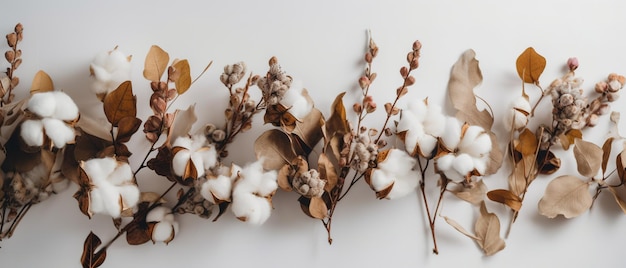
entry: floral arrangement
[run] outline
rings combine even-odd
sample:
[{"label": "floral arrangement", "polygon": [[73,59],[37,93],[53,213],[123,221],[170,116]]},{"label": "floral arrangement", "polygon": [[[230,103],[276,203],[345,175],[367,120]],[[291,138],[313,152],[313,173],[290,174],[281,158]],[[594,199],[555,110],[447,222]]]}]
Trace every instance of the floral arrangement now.
[{"label": "floral arrangement", "polygon": [[[540,176],[550,177],[562,164],[556,153],[574,153],[578,174],[567,174],[551,179],[538,206],[540,213],[547,217],[576,217],[590,209],[595,199],[605,190],[612,194],[619,207],[626,213],[624,194],[626,154],[612,155],[613,144],[623,140],[617,129],[619,113],[610,113],[610,103],[616,101],[626,81],[624,76],[612,73],[589,94],[582,89],[583,79],[574,74],[579,64],[576,58],[567,59],[567,72],[544,89],[539,82],[547,60],[532,48],[525,50],[515,63],[521,82],[520,94],[513,98],[501,124],[509,131],[507,136],[498,136],[492,131],[495,112],[476,106],[481,99],[473,91],[483,78],[473,50],[465,51],[452,67],[448,88],[448,96],[456,113],[451,115],[427,98],[400,101],[416,83],[413,73],[419,70],[422,43],[416,40],[407,52],[406,65],[399,69],[399,84],[392,99],[380,107],[371,95],[377,76],[374,63],[379,49],[371,36],[364,57],[365,71],[357,81],[360,88],[359,100],[346,100],[345,92],[337,95],[328,113],[317,109],[303,82],[285,72],[275,57],[270,58],[264,75],[252,75],[243,62],[225,66],[219,78],[229,96],[222,123],[198,123],[194,104],[183,110],[172,110],[172,105],[212,64],[208,64],[197,78],[192,78],[189,62],[183,58],[170,61],[170,55],[158,46],[152,46],[144,60],[144,80],[136,81],[130,75],[132,59],[117,48],[98,54],[88,68],[92,76],[94,97],[100,100],[105,124],[81,114],[74,100],[54,86],[51,78],[42,70],[35,75],[28,97],[16,98],[15,90],[20,90],[17,73],[22,60],[19,45],[23,39],[23,26],[19,24],[6,37],[8,48],[4,56],[9,65],[0,80],[0,186],[0,240],[10,238],[31,207],[75,183],[78,189],[74,195],[79,210],[90,219],[96,213],[110,216],[118,234],[104,242],[93,232],[87,235],[80,261],[83,267],[98,267],[105,261],[107,249],[123,236],[130,245],[173,241],[180,230],[176,219],[183,214],[192,214],[215,221],[229,211],[238,219],[253,225],[263,224],[272,214],[272,197],[282,191],[292,191],[301,196],[297,200],[304,214],[321,221],[331,244],[333,216],[354,185],[360,181],[368,184],[378,199],[397,199],[417,191],[421,195],[430,230],[434,254],[438,253],[436,222],[440,218],[471,239],[489,256],[505,248],[499,217],[509,217],[508,231],[517,218],[531,183]],[[251,130],[253,119],[273,126],[258,136],[252,149],[258,160],[252,163],[233,163],[228,160],[229,150],[239,134]],[[447,194],[474,204],[477,216],[473,230],[468,230],[451,217],[439,215]],[[602,147],[583,139],[584,129],[610,119],[614,128]],[[172,185],[160,192],[145,192],[137,180],[137,174],[146,168]],[[133,88],[138,82],[152,90],[149,103],[153,113],[147,118],[137,118],[137,103]],[[488,189],[484,181],[503,167],[510,168],[508,189]],[[127,145],[134,136],[148,139],[151,145],[145,156],[133,154]],[[512,215],[498,215],[487,210],[486,202],[497,202],[509,208]],[[537,106],[550,101],[551,120],[535,117]],[[385,118],[381,126],[369,126],[368,116],[383,109]],[[143,159],[138,167],[130,167],[130,157]],[[176,190],[176,200],[168,203],[163,197]]]}]

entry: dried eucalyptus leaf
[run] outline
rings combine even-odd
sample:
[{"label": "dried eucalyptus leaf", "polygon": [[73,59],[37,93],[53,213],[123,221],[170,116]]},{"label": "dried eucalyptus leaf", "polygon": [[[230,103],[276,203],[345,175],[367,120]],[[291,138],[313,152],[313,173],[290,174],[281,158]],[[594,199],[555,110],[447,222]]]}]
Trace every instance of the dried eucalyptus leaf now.
[{"label": "dried eucalyptus leaf", "polygon": [[121,143],[125,143],[129,141],[133,134],[137,132],[142,122],[139,118],[131,117],[123,117],[118,123],[118,131],[116,137],[116,142]]},{"label": "dried eucalyptus leaf", "polygon": [[106,95],[104,99],[104,111],[108,121],[116,128],[121,119],[125,117],[136,117],[137,110],[136,109],[136,98],[133,94],[131,81],[125,81],[115,90]]},{"label": "dried eucalyptus leaf", "polygon": [[291,163],[297,156],[296,152],[293,151],[292,142],[288,135],[277,129],[272,129],[265,132],[257,138],[254,145],[254,149],[257,159],[264,158],[263,165],[264,169],[269,170],[279,170],[284,164]]},{"label": "dried eucalyptus leaf", "polygon": [[309,211],[312,217],[318,219],[323,219],[327,217],[328,213],[328,209],[324,201],[321,197],[312,197],[310,200],[309,207]]},{"label": "dried eucalyptus leaf", "polygon": [[174,114],[174,118],[171,126],[169,129],[169,133],[168,137],[167,142],[170,143],[174,142],[178,137],[187,137],[191,130],[193,125],[198,119],[195,112],[195,104],[189,106],[186,110],[176,110]]},{"label": "dried eucalyptus leaf", "polygon": [[620,181],[623,184],[625,181],[626,180],[625,175],[626,174],[625,170],[626,166],[626,153],[624,153],[626,150],[621,151],[616,158],[616,167]]},{"label": "dried eucalyptus leaf", "polygon": [[313,108],[307,116],[303,118],[301,122],[297,122],[293,134],[297,135],[304,143],[311,151],[315,146],[323,137],[322,127],[324,124],[324,119],[322,113],[317,108]]},{"label": "dried eucalyptus leaf", "polygon": [[92,232],[90,232],[86,239],[84,243],[83,252],[81,256],[81,263],[84,268],[95,268],[101,266],[106,258],[106,250],[96,251],[96,250],[102,243],[99,237]]},{"label": "dried eucalyptus leaf", "polygon": [[616,192],[619,190],[617,189],[622,189],[622,193],[625,188],[624,186],[615,187],[609,186],[608,189],[612,194],[616,202],[622,211],[622,212],[626,214],[626,202],[620,195],[620,193]]},{"label": "dried eucalyptus leaf", "polygon": [[345,91],[337,95],[332,105],[331,115],[325,123],[324,126],[324,130],[327,137],[335,136],[333,135],[337,134],[342,135],[350,132],[349,124],[346,118],[346,111],[342,99],[345,94]]},{"label": "dried eucalyptus leaf", "polygon": [[525,128],[519,135],[517,142],[515,145],[515,150],[521,153],[523,157],[527,156],[532,155],[534,156],[537,151],[537,148],[539,144],[536,135],[527,128]]},{"label": "dried eucalyptus leaf", "polygon": [[449,217],[443,216],[444,220],[451,226],[461,233],[470,238],[476,241],[480,240],[481,239],[468,231],[464,228],[457,222]]},{"label": "dried eucalyptus leaf", "polygon": [[555,173],[560,168],[561,164],[561,160],[555,156],[553,152],[550,151],[540,150],[537,157],[537,164],[540,169],[539,171],[541,174],[545,174],[547,175]]},{"label": "dried eucalyptus leaf", "polygon": [[476,241],[483,250],[488,257],[500,251],[505,248],[505,242],[500,236],[500,222],[497,216],[493,213],[489,213],[486,208],[484,201],[480,208],[480,215],[475,225],[475,229],[476,237],[479,237]]},{"label": "dried eucalyptus leaf", "polygon": [[577,167],[578,171],[581,175],[585,177],[590,178],[596,175],[601,167],[602,163],[603,154],[603,150],[595,144],[579,139],[575,139],[574,154],[577,163]]},{"label": "dried eucalyptus leaf", "polygon": [[176,89],[178,94],[181,95],[187,91],[190,87],[192,82],[190,71],[190,67],[188,61],[185,59],[176,62],[173,65],[177,73],[178,78],[174,81],[175,83]]},{"label": "dried eucalyptus leaf", "polygon": [[577,129],[570,129],[564,133],[559,136],[559,140],[561,143],[562,147],[564,150],[568,150],[572,144],[574,144],[576,139],[582,139],[583,134],[581,130]]},{"label": "dried eucalyptus leaf", "polygon": [[154,82],[158,82],[165,71],[169,62],[169,54],[159,47],[160,46],[152,45],[145,59],[143,75],[147,80]]},{"label": "dried eucalyptus leaf", "polygon": [[512,192],[508,190],[500,189],[488,191],[487,196],[490,200],[506,205],[514,211],[519,211],[522,205],[522,201],[520,197]]},{"label": "dried eucalyptus leaf", "polygon": [[473,182],[468,186],[460,185],[458,189],[451,190],[453,194],[457,197],[470,203],[474,205],[479,205],[484,199],[484,197],[487,192],[487,187],[482,180],[477,182]]},{"label": "dried eucalyptus leaf", "polygon": [[546,188],[544,195],[540,201],[538,206],[540,214],[550,218],[554,218],[558,215],[562,215],[566,218],[570,218],[578,216],[586,211],[590,208],[593,201],[591,194],[589,192],[589,183],[583,181],[576,177],[569,175],[563,175],[551,181]]},{"label": "dried eucalyptus leaf", "polygon": [[524,82],[529,83],[539,83],[539,78],[544,70],[546,65],[546,59],[535,51],[534,48],[530,47],[523,52],[518,57],[516,63],[516,68],[519,76]]},{"label": "dried eucalyptus leaf", "polygon": [[609,137],[604,143],[602,147],[603,154],[602,157],[602,165],[601,165],[603,174],[604,173],[606,173],[606,170],[611,152],[612,148],[612,143],[614,139],[614,137]]},{"label": "dried eucalyptus leaf", "polygon": [[318,161],[318,170],[321,178],[326,181],[324,188],[326,192],[330,192],[337,184],[338,179],[338,175],[335,167],[329,159],[325,154],[320,154]]},{"label": "dried eucalyptus leaf", "polygon": [[277,179],[278,186],[285,191],[292,191],[293,189],[289,179],[290,173],[291,175],[292,168],[291,164],[287,164],[283,165],[278,172]]},{"label": "dried eucalyptus leaf", "polygon": [[33,79],[30,91],[31,96],[32,94],[51,91],[55,90],[54,89],[54,88],[52,80],[48,74],[41,70],[35,74],[35,75]]}]

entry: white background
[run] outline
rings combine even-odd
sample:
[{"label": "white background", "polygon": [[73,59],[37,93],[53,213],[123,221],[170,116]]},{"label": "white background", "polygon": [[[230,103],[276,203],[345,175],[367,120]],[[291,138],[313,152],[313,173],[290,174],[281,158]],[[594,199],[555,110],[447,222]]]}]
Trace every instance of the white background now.
[{"label": "white background", "polygon": [[[288,73],[304,82],[319,109],[327,116],[334,96],[343,91],[350,92],[345,102],[351,105],[364,64],[363,59],[369,28],[381,49],[373,67],[379,76],[371,89],[379,105],[393,100],[395,89],[401,82],[398,72],[413,41],[418,38],[423,44],[421,66],[415,73],[417,82],[406,99],[427,98],[449,109],[450,103],[445,99],[449,69],[465,49],[475,49],[485,80],[475,91],[490,103],[496,115],[496,133],[506,135],[500,122],[506,103],[520,93],[521,84],[515,70],[515,58],[529,45],[546,57],[548,64],[540,82],[545,86],[564,73],[564,64],[568,57],[577,56],[582,64],[577,73],[586,80],[583,88],[590,90],[610,72],[626,73],[624,46],[626,1],[342,1],[76,1],[59,1],[4,1],[0,18],[0,32],[8,33],[18,21],[24,24],[23,63],[17,74],[22,80],[18,97],[24,97],[37,70],[44,69],[52,78],[57,88],[67,92],[76,99],[84,114],[93,116],[98,114],[98,101],[90,92],[89,64],[96,53],[117,47],[133,56],[133,83],[142,120],[149,115],[148,101],[149,85],[141,75],[144,57],[151,45],[157,44],[170,53],[171,58],[188,58],[195,77],[211,59],[214,65],[196,85],[176,102],[177,109],[196,102],[201,123],[220,123],[227,93],[218,79],[222,66],[244,60],[255,74],[266,73],[268,59],[274,54]],[[506,249],[492,257],[485,257],[474,242],[458,233],[439,218],[437,225],[440,252],[438,256],[431,253],[432,243],[421,200],[416,193],[399,200],[379,202],[365,183],[359,183],[337,209],[333,223],[333,245],[328,245],[323,224],[302,214],[294,193],[279,192],[274,200],[275,210],[267,223],[259,228],[238,221],[229,212],[215,223],[189,215],[180,216],[181,229],[171,244],[128,246],[122,238],[110,247],[104,267],[437,267],[456,265],[466,267],[512,267],[621,266],[626,219],[607,192],[599,198],[591,211],[575,219],[548,219],[538,214],[536,206],[550,177],[542,177],[532,185],[519,218],[506,242]],[[90,220],[79,212],[76,201],[71,197],[76,188],[72,188],[32,208],[12,238],[1,242],[0,267],[78,267],[84,239],[91,229],[105,241],[114,236],[115,230],[108,217],[97,216]],[[252,132],[241,135],[232,148],[229,160],[241,164],[253,160],[252,141],[265,129],[259,117]],[[442,214],[456,219],[470,230],[477,210],[453,198],[446,198]],[[162,192],[169,183],[147,170],[140,173],[142,188]],[[132,164],[136,167],[148,148],[139,132],[132,142],[135,155]],[[609,125],[604,123],[585,134],[589,140],[602,144]],[[506,165],[499,174],[485,179],[490,188],[506,187]],[[504,232],[510,215],[502,206],[489,202],[489,208],[500,216]],[[572,158],[564,157],[563,166],[568,173],[576,174]],[[378,117],[368,118],[368,126],[381,127],[382,108]],[[538,121],[548,118],[550,109],[547,105],[541,108]],[[623,98],[613,107],[623,111]]]}]

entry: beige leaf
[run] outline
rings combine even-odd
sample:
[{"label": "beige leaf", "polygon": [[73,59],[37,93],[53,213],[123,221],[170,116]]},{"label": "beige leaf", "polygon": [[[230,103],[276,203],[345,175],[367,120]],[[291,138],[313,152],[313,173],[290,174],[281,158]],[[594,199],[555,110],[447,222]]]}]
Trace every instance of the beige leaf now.
[{"label": "beige leaf", "polygon": [[482,202],[487,191],[487,187],[482,180],[477,182],[473,182],[468,186],[464,186],[460,185],[458,189],[451,190],[454,194],[457,197],[470,203],[474,205],[478,205]]},{"label": "beige leaf", "polygon": [[611,152],[612,148],[612,144],[614,139],[613,137],[609,137],[604,143],[602,147],[603,154],[602,157],[602,169],[603,173],[607,171],[606,170]]},{"label": "beige leaf", "polygon": [[452,219],[445,216],[443,216],[444,220],[450,225],[458,231],[468,237],[476,241],[480,240],[481,239],[468,231],[459,224],[459,223]]},{"label": "beige leaf", "polygon": [[615,200],[622,211],[622,212],[626,214],[626,203],[624,200],[617,191],[618,189],[622,189],[626,188],[622,186],[618,187],[610,187],[612,186],[608,187],[609,190],[612,194]]},{"label": "beige leaf", "polygon": [[318,162],[318,170],[321,178],[326,181],[325,187],[325,191],[330,192],[337,184],[338,179],[338,175],[336,170],[334,166],[325,154],[320,154]]},{"label": "beige leaf", "polygon": [[257,138],[254,144],[254,149],[257,159],[264,158],[263,165],[264,169],[269,170],[278,170],[285,164],[291,163],[297,156],[292,147],[292,141],[288,135],[277,129],[272,129],[265,132]]},{"label": "beige leaf", "polygon": [[465,51],[453,66],[451,72],[448,84],[448,94],[454,108],[458,111],[456,116],[460,121],[465,122],[471,125],[477,125],[483,127],[490,136],[492,144],[492,149],[490,153],[490,160],[487,166],[487,169],[484,175],[494,174],[501,166],[503,159],[503,153],[498,144],[496,135],[491,130],[493,123],[493,116],[486,110],[479,111],[476,105],[476,98],[473,89],[482,82],[482,74],[478,62],[475,58],[475,52],[471,49]]},{"label": "beige leaf", "polygon": [[309,151],[311,151],[323,137],[322,128],[324,124],[324,119],[322,114],[317,108],[313,108],[309,114],[303,118],[301,122],[296,122],[296,126],[292,133],[298,136],[304,143]]},{"label": "beige leaf", "polygon": [[601,167],[602,163],[603,154],[603,150],[595,144],[579,139],[575,139],[574,155],[576,160],[578,172],[585,177],[590,178],[596,175]]},{"label": "beige leaf", "polygon": [[544,195],[540,201],[538,206],[540,214],[550,218],[554,218],[558,215],[562,215],[566,218],[570,218],[578,216],[586,211],[590,208],[593,201],[589,191],[589,183],[583,181],[576,177],[569,175],[563,175],[551,181],[546,188]]},{"label": "beige leaf", "polygon": [[559,136],[559,140],[564,150],[568,150],[570,146],[574,143],[576,139],[582,139],[583,134],[581,130],[577,129],[571,129],[560,135]]},{"label": "beige leaf", "polygon": [[31,86],[30,93],[32,95],[36,93],[46,92],[55,90],[54,89],[53,82],[48,74],[41,70],[36,73]]},{"label": "beige leaf", "polygon": [[143,74],[146,79],[154,82],[158,82],[165,71],[169,62],[169,54],[159,47],[160,46],[152,45],[146,57],[144,65],[144,69]]},{"label": "beige leaf", "polygon": [[326,218],[328,214],[328,210],[326,205],[324,201],[321,197],[312,197],[309,204],[309,211],[311,214],[311,216],[318,219],[322,219]]},{"label": "beige leaf", "polygon": [[176,71],[178,77],[175,81],[175,83],[176,89],[178,94],[181,95],[187,91],[190,87],[192,82],[190,72],[190,67],[188,62],[185,58],[184,60],[177,61],[173,65]]},{"label": "beige leaf", "polygon": [[539,54],[532,47],[528,47],[517,59],[516,66],[518,74],[523,81],[527,83],[539,83],[539,78],[546,66],[546,61],[544,57]]},{"label": "beige leaf", "polygon": [[186,110],[177,110],[174,114],[174,118],[171,126],[169,129],[168,142],[173,142],[179,137],[187,137],[189,134],[193,125],[197,121],[197,117],[195,111],[195,104],[189,106]]},{"label": "beige leaf", "polygon": [[476,241],[483,250],[487,256],[492,255],[500,251],[505,248],[505,242],[500,236],[500,222],[497,216],[493,213],[489,213],[486,208],[485,203],[483,202],[480,209],[480,215],[475,225],[475,229],[476,237],[480,238]]},{"label": "beige leaf", "polygon": [[620,181],[623,185],[624,181],[625,183],[626,177],[625,173],[626,174],[625,170],[626,164],[626,154],[625,152],[626,150],[621,151],[616,158],[616,167]]}]

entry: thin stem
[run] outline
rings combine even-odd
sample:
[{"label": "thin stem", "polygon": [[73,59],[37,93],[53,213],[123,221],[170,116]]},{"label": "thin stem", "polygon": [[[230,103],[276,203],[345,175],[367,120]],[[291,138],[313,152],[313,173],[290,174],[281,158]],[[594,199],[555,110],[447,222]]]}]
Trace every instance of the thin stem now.
[{"label": "thin stem", "polygon": [[390,108],[380,132],[374,143],[377,144],[380,139],[385,132],[385,129],[390,119],[393,114],[393,111],[399,99],[403,96],[402,91],[404,91],[404,88],[408,88],[407,84],[412,71],[414,70],[410,68],[407,69],[409,69],[407,75],[404,77],[403,84],[399,89],[397,93],[396,92],[396,97]]},{"label": "thin stem", "polygon": [[28,204],[22,207],[17,216],[17,217],[12,223],[9,228],[7,233],[7,237],[10,238],[17,227],[17,226],[32,206],[32,202],[29,202]]}]

